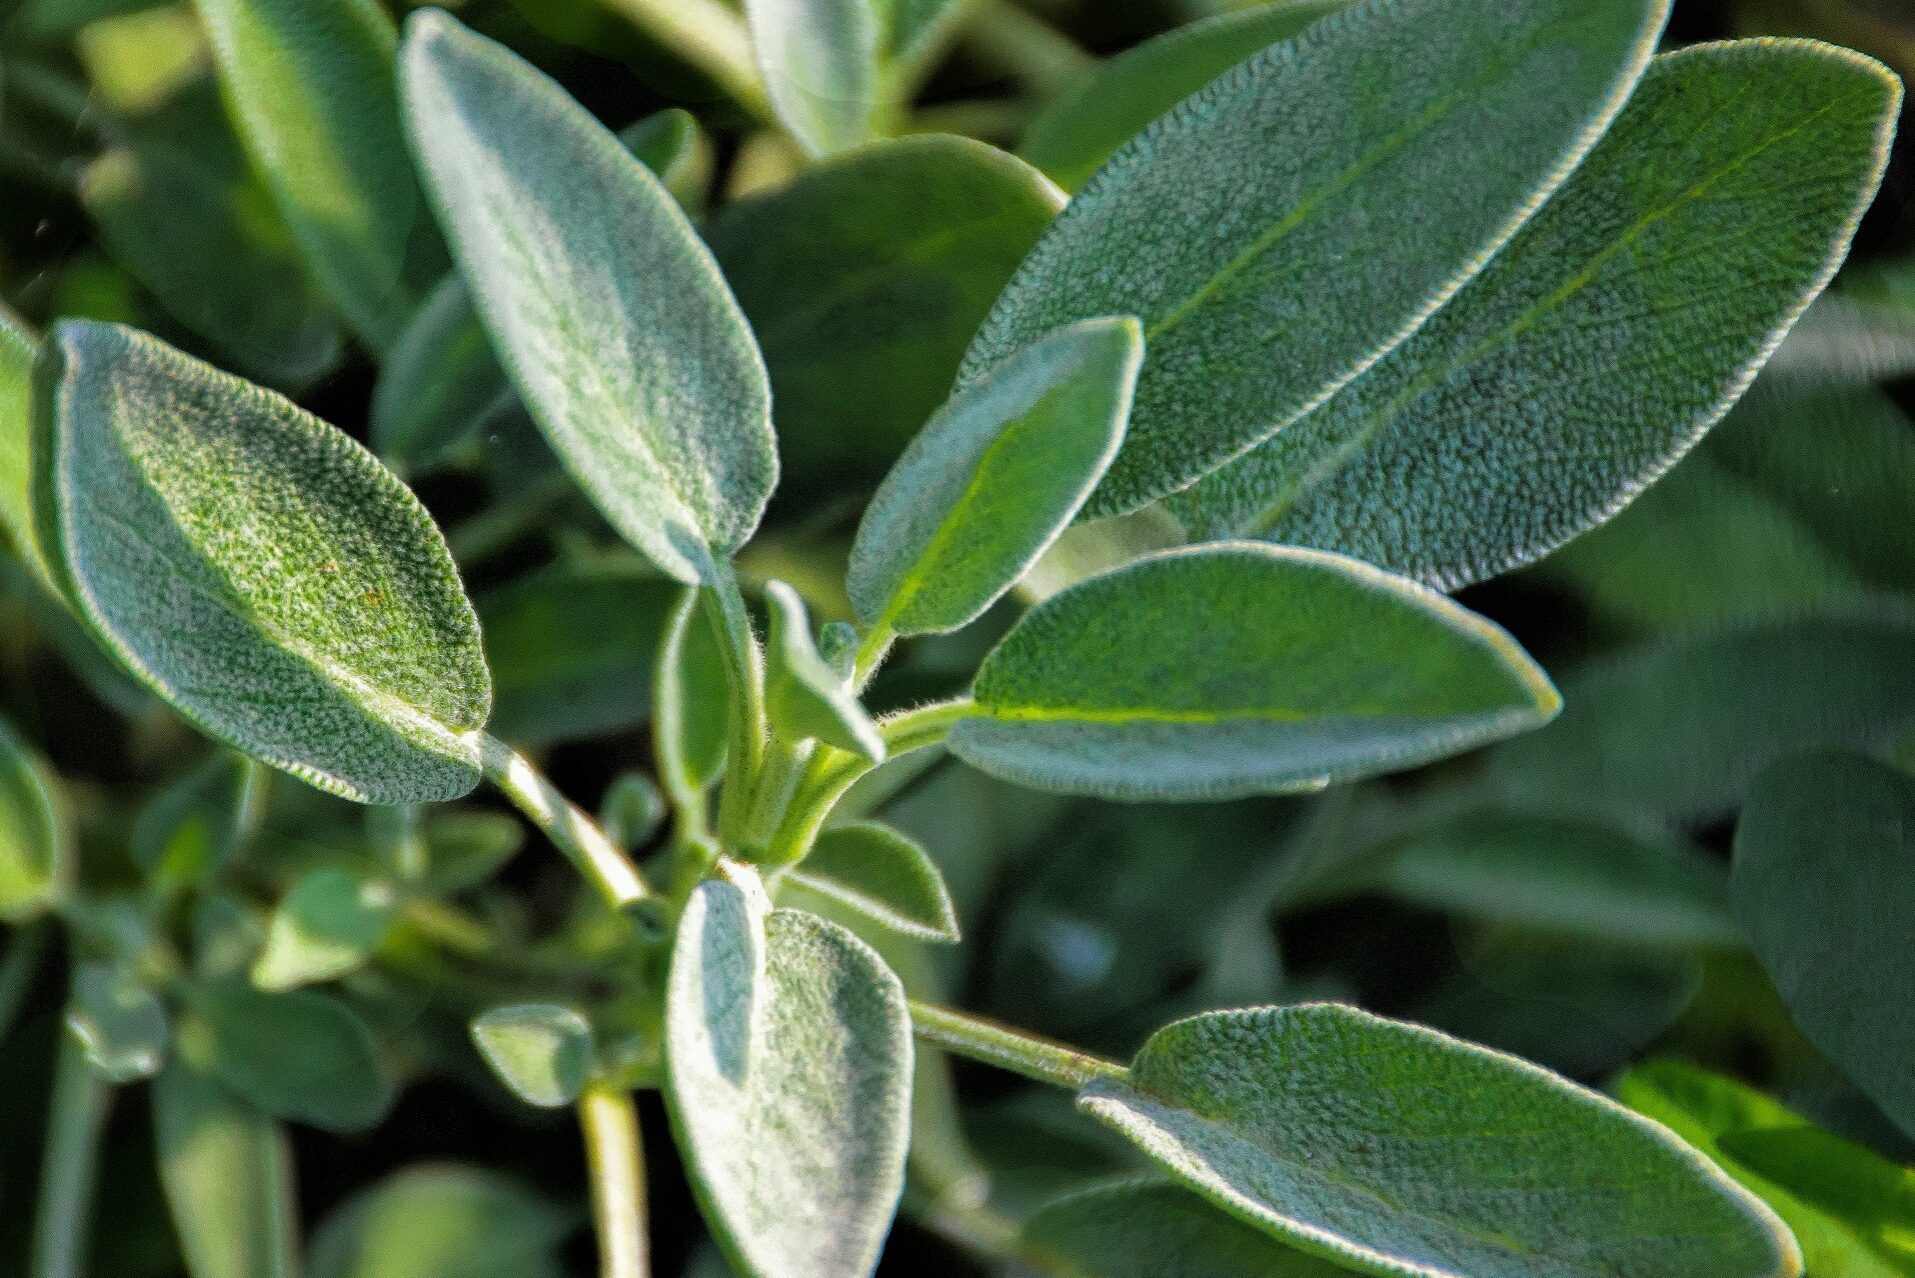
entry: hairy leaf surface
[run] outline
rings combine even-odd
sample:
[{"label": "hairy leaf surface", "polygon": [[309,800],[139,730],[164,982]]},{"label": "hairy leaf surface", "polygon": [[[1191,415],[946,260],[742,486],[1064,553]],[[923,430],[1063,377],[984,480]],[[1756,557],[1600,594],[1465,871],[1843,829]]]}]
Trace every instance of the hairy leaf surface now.
[{"label": "hairy leaf surface", "polygon": [[815,739],[881,762],[886,750],[875,725],[842,674],[825,662],[816,649],[805,604],[794,589],[785,582],[771,581],[765,588],[770,611],[770,634],[766,649],[766,707],[774,732],[792,742]]},{"label": "hairy leaf surface", "polygon": [[885,928],[924,940],[954,942],[960,938],[954,906],[940,870],[922,845],[898,831],[877,822],[859,821],[828,829],[820,836],[800,867],[790,873],[793,880]]}]

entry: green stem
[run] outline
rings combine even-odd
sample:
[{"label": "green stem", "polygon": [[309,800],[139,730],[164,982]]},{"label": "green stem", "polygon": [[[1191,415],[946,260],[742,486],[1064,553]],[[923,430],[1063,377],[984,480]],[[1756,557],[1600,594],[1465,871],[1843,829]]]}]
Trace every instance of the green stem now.
[{"label": "green stem", "polygon": [[52,1093],[29,1270],[30,1278],[82,1278],[94,1196],[99,1150],[113,1091],[87,1061],[84,1050],[72,1033],[62,1029]]},{"label": "green stem", "polygon": [[717,828],[720,840],[735,849],[743,844],[766,747],[765,679],[763,665],[740,587],[729,563],[720,565],[710,590],[699,592],[725,657],[730,693],[730,729],[725,778],[720,792]]},{"label": "green stem", "polygon": [[600,1251],[602,1278],[647,1278],[649,1271],[643,1156],[635,1105],[628,1091],[604,1081],[595,1081],[580,1094],[578,1109],[588,1155],[595,1231]]},{"label": "green stem", "polygon": [[915,1034],[922,1039],[957,1054],[1015,1073],[1032,1080],[1075,1090],[1100,1079],[1124,1079],[1129,1072],[1119,1064],[961,1012],[914,999],[908,1004]]},{"label": "green stem", "polygon": [[614,909],[623,909],[654,895],[637,868],[587,815],[568,801],[528,760],[494,737],[484,735],[481,744],[481,761],[486,777],[536,825],[561,852],[565,853]]},{"label": "green stem", "polygon": [[710,76],[748,111],[763,120],[771,120],[772,114],[744,20],[715,0],[603,0],[606,6],[620,14]]}]

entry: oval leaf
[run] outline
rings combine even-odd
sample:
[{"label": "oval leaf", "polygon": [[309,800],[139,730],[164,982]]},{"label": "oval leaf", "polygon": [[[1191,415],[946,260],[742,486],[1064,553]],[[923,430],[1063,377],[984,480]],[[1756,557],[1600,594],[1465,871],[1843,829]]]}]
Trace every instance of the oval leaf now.
[{"label": "oval leaf", "polygon": [[17,924],[42,913],[62,896],[70,872],[65,833],[42,767],[6,722],[0,719],[0,919]]},{"label": "oval leaf", "polygon": [[297,1272],[296,1213],[291,1152],[283,1130],[212,1078],[176,1063],[155,1079],[151,1096],[160,1177],[188,1273],[194,1278],[292,1278]]},{"label": "oval leaf", "polygon": [[431,1164],[408,1167],[350,1198],[316,1231],[306,1259],[305,1278],[562,1278],[566,1271],[559,1261],[559,1246],[576,1225],[571,1214],[544,1201],[514,1179],[478,1168]]},{"label": "oval leaf", "polygon": [[412,494],[361,447],[287,401],[181,354],[148,336],[116,326],[68,320],[43,351],[44,542],[56,553],[78,608],[105,644],[139,677],[194,723],[225,742],[329,791],[363,802],[428,802],[460,797],[478,781],[478,740],[491,700],[476,621],[439,532]]},{"label": "oval leaf", "polygon": [[271,1116],[336,1132],[362,1131],[373,1126],[385,1115],[392,1098],[392,1086],[382,1070],[371,1028],[345,1004],[326,995],[308,991],[265,993],[234,982],[217,984],[196,991],[190,1003],[197,1016],[181,1030],[181,1052],[195,1065],[208,1069],[235,1092]]},{"label": "oval leaf", "polygon": [[1084,1089],[1079,1103],[1213,1203],[1287,1242],[1361,1272],[1434,1278],[1532,1278],[1539,1273],[1602,1273],[1624,1278],[1779,1278],[1802,1273],[1796,1245],[1772,1212],[1666,1129],[1536,1066],[1417,1027],[1328,1004],[1205,1014],[1169,1025],[1144,1044],[1126,1081],[1099,1081]]},{"label": "oval leaf", "polygon": [[1087,1190],[1037,1211],[1024,1226],[1024,1241],[1041,1254],[1057,1257],[1072,1278],[1336,1278],[1349,1272],[1279,1243],[1210,1206],[1204,1200],[1175,1185],[1139,1182]]},{"label": "oval leaf", "polygon": [[156,995],[124,965],[97,960],[80,964],[74,971],[72,1001],[65,1018],[68,1029],[84,1048],[87,1061],[102,1077],[116,1084],[154,1076],[166,1062],[171,1033],[166,1012]]},{"label": "oval leaf", "polygon": [[818,838],[799,869],[791,872],[792,880],[887,928],[919,939],[956,943],[960,938],[955,909],[943,876],[924,847],[900,832],[877,822],[858,822],[829,829]]},{"label": "oval leaf", "polygon": [[820,657],[814,643],[807,612],[797,592],[785,582],[771,581],[765,588],[770,609],[770,638],[766,651],[766,705],[774,730],[789,741],[815,739],[879,762],[885,757],[885,747],[876,727],[843,677]]},{"label": "oval leaf", "polygon": [[967,625],[1012,587],[1073,519],[1113,459],[1121,442],[1143,353],[1138,321],[1119,317],[1075,324],[1032,344],[956,395],[917,437],[878,490],[858,529],[846,583],[861,621],[880,634],[938,633]]},{"label": "oval leaf", "polygon": [[1546,722],[1560,704],[1547,679],[1503,631],[1420,586],[1339,557],[1304,550],[1235,544],[1166,552],[1092,579],[1047,600],[1027,614],[983,662],[975,687],[976,714],[956,724],[950,749],[986,772],[1038,788],[1119,798],[1199,798],[1294,790],[1425,762]]},{"label": "oval leaf", "polygon": [[878,56],[881,33],[876,0],[745,0],[744,6],[757,59],[776,115],[793,137],[812,155],[828,154],[871,137],[879,92]]},{"label": "oval leaf", "polygon": [[265,949],[251,970],[252,983],[262,990],[277,991],[333,979],[359,968],[383,940],[398,905],[391,884],[343,868],[327,866],[302,876],[280,901],[269,924]]},{"label": "oval leaf", "polygon": [[553,82],[502,47],[467,30],[440,11],[421,11],[408,22],[402,79],[414,144],[465,279],[504,363],[554,448],[615,527],[666,573],[689,584],[712,579],[716,558],[737,549],[753,532],[777,477],[766,374],[749,329],[709,254],[670,195],[633,155]]},{"label": "oval leaf", "polygon": [[653,741],[662,785],[680,807],[693,806],[724,770],[728,748],[730,688],[726,658],[717,634],[699,606],[699,591],[684,590],[661,643],[654,687]]},{"label": "oval leaf", "polygon": [[489,1066],[505,1085],[529,1104],[550,1109],[570,1104],[581,1092],[593,1062],[595,1048],[592,1028],[582,1015],[570,1007],[551,1004],[523,1004],[492,1009],[472,1021],[472,1038]]},{"label": "oval leaf", "polygon": [[[1511,0],[1487,7],[1474,0],[1366,0],[1249,60],[1192,98],[1117,153],[1061,215],[1011,281],[966,356],[963,377],[972,381],[1013,350],[1064,323],[1097,315],[1138,314],[1150,350],[1125,446],[1088,509],[1095,515],[1122,513],[1183,487],[1320,404],[1411,333],[1506,241],[1598,137],[1645,67],[1666,12],[1666,0]],[[1420,210],[1379,235],[1378,209]]]}]

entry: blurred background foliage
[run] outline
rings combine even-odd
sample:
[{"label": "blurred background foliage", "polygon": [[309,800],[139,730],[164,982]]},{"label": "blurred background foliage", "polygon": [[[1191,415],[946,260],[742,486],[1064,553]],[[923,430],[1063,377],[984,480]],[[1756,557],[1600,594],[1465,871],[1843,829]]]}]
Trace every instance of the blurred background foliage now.
[{"label": "blurred background foliage", "polygon": [[[1897,1163],[1915,1151],[1795,1029],[1727,914],[1726,851],[1747,783],[1779,754],[1834,743],[1915,765],[1915,171],[1905,142],[1849,266],[1729,419],[1617,520],[1532,569],[1469,590],[1464,602],[1507,625],[1561,682],[1569,710],[1545,731],[1434,769],[1303,798],[1188,807],[1120,807],[1034,795],[936,759],[857,797],[934,852],[954,890],[967,944],[946,949],[875,937],[916,987],[1120,1058],[1166,1018],[1203,1008],[1334,996],[1505,1048],[1600,1086],[1634,1065],[1620,1092],[1740,1168],[1802,1197],[1792,1221],[1823,1273],[1910,1272],[1848,1224],[1811,1237],[1829,1154],[1743,1138],[1802,1116]],[[478,344],[456,288],[385,350],[357,347],[304,273],[296,243],[222,110],[205,36],[189,5],[138,0],[0,0],[0,300],[37,325],[70,315],[130,322],[273,386],[383,448],[445,524],[481,609],[498,695],[494,732],[542,758],[581,803],[612,793],[616,825],[643,848],[651,817],[624,773],[646,769],[650,666],[675,593],[625,552],[561,474]],[[703,128],[652,120],[646,137],[727,267],[772,361],[787,482],[745,570],[796,582],[825,620],[849,612],[836,584],[862,500],[944,391],[971,330],[1051,213],[1016,197],[966,215],[986,230],[871,279],[874,222],[907,239],[940,205],[926,175],[902,170],[852,219],[815,191],[788,192],[799,161],[721,64],[684,57],[657,17],[715,0],[467,0],[461,18],[522,50],[615,128],[683,106]],[[573,906],[570,871],[551,857],[515,857],[524,832],[505,811],[470,802],[389,836],[430,846],[431,893],[357,918],[324,996],[373,1030],[374,1094],[327,1097],[323,1069],[300,1104],[372,1105],[376,1130],[329,1112],[291,1129],[310,1278],[473,1278],[584,1272],[581,1164],[571,1126],[512,1102],[481,1065],[464,1030],[471,1014],[517,992],[590,987],[616,956],[586,930],[554,928]],[[200,964],[256,952],[267,909],[292,889],[364,872],[377,851],[357,810],[281,779],[242,802],[245,774],[112,670],[10,562],[0,603],[0,708],[52,767],[96,899],[221,883],[193,907]],[[920,1081],[912,1191],[883,1273],[986,1274],[1010,1251],[1005,1225],[1042,1198],[1126,1166],[1126,1154],[1057,1098],[928,1057]],[[1239,7],[1226,0],[967,0],[900,128],[961,133],[1042,159],[1044,111],[1083,92],[1105,61],[1170,28]],[[0,1272],[21,1272],[69,976],[41,921],[8,930],[0,962]],[[181,1246],[165,1210],[146,1089],[123,1088],[107,1123],[92,1273],[141,1278],[181,1274]],[[1672,42],[1783,32],[1843,42],[1915,73],[1915,10],[1903,0],[1677,0]],[[1010,603],[964,634],[911,644],[874,689],[879,707],[951,692],[1016,612]],[[650,1105],[660,1273],[718,1273]],[[138,1052],[144,1010],[104,991],[100,1032]],[[173,1149],[163,1175],[219,1179],[240,1164]],[[313,1047],[330,1071],[359,1049]],[[103,909],[100,952],[124,952]],[[241,1007],[233,1036],[269,1034]],[[806,371],[821,348],[833,358],[828,381]]]}]

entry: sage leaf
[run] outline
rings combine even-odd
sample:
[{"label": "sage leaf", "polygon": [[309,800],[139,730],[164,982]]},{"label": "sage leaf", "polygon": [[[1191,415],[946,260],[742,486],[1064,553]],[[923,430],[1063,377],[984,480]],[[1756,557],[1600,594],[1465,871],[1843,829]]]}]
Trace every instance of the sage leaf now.
[{"label": "sage leaf", "polygon": [[751,1278],[854,1278],[872,1270],[902,1191],[912,1071],[912,1043],[902,987],[871,950],[837,925],[798,911],[768,911],[760,889],[710,879],[693,892],[679,924],[667,989],[665,1096],[694,1187],[714,1233],[740,1273]]},{"label": "sage leaf", "polygon": [[[1667,11],[1666,0],[1626,0],[1594,6],[1574,0],[1519,0],[1487,7],[1470,0],[1364,0],[1226,74],[1119,151],[1055,222],[1006,288],[966,355],[962,377],[972,381],[1012,351],[1063,323],[1096,315],[1133,314],[1143,319],[1149,354],[1123,452],[1087,509],[1092,516],[1124,513],[1183,487],[1315,408],[1409,335],[1487,261],[1588,151],[1642,74]],[[1417,208],[1428,214],[1378,235],[1376,209]],[[1493,162],[1456,164],[1457,155],[1494,157]]]},{"label": "sage leaf", "polygon": [[585,1083],[593,1063],[595,1048],[592,1027],[579,1012],[570,1007],[540,1003],[497,1007],[472,1020],[471,1032],[475,1045],[499,1079],[526,1103],[545,1108],[563,1107],[577,1098]]},{"label": "sage leaf", "polygon": [[[1014,158],[970,138],[931,135],[874,143],[806,170],[786,187],[729,204],[713,219],[710,244],[755,331],[769,369],[782,463],[790,483],[875,481],[946,398],[967,344],[1012,273],[1063,205],[1063,196],[1042,175]],[[884,394],[846,395],[850,386],[883,386]]]},{"label": "sage leaf", "polygon": [[1028,126],[1017,153],[1068,191],[1076,191],[1127,142],[1182,101],[1252,55],[1295,36],[1322,17],[1345,6],[1346,0],[1277,0],[1195,22],[1145,42],[1105,62],[1073,88],[1046,107]]},{"label": "sage leaf", "polygon": [[525,828],[520,822],[503,813],[460,809],[430,809],[421,825],[428,852],[425,886],[435,894],[454,895],[486,882],[519,852],[525,840]]},{"label": "sage leaf", "polygon": [[251,982],[261,990],[280,991],[334,979],[361,967],[384,938],[396,912],[397,899],[391,884],[342,867],[325,867],[311,871],[297,880],[278,904],[269,923],[264,950],[252,968]]},{"label": "sage leaf", "polygon": [[232,1090],[270,1116],[342,1133],[367,1130],[379,1122],[390,1107],[394,1089],[381,1064],[371,1029],[347,1004],[327,995],[306,990],[266,993],[237,982],[219,982],[195,990],[190,1005],[195,1016],[182,1030],[182,1052],[190,1064],[207,1069]]},{"label": "sage leaf", "polygon": [[960,939],[955,909],[941,872],[923,847],[903,833],[877,822],[860,821],[828,829],[821,835],[791,879],[887,929],[924,940],[954,943]]},{"label": "sage leaf", "polygon": [[1128,1182],[1081,1191],[1037,1211],[1023,1227],[1024,1242],[1043,1256],[1055,1256],[1073,1278],[1334,1278],[1349,1272],[1302,1251],[1290,1248],[1220,1211],[1179,1186],[1155,1182]]},{"label": "sage leaf", "polygon": [[402,131],[394,72],[396,32],[384,8],[370,0],[193,0],[215,54],[226,99],[243,139],[299,242],[313,275],[369,350],[384,351],[444,266],[445,258],[415,176]]},{"label": "sage leaf", "polygon": [[1766,1177],[1797,1186],[1806,1199],[1848,1224],[1869,1241],[1884,1260],[1906,1264],[1915,1258],[1915,1243],[1908,1232],[1915,1223],[1915,1170],[1893,1164],[1868,1150],[1813,1126],[1803,1125],[1726,1132],[1719,1143],[1726,1152]]},{"label": "sage leaf", "polygon": [[305,1278],[564,1278],[558,1247],[577,1224],[570,1213],[548,1203],[514,1179],[479,1168],[453,1164],[425,1164],[404,1168],[348,1200],[317,1229],[306,1256]]},{"label": "sage leaf", "polygon": [[478,740],[491,698],[476,625],[442,538],[413,495],[356,443],[279,397],[212,368],[130,329],[82,321],[62,322],[42,354],[45,383],[44,540],[58,560],[78,610],[110,650],[185,717],[222,741],[332,792],[363,802],[425,802],[458,798],[478,780]]},{"label": "sage leaf", "polygon": [[872,137],[879,100],[879,46],[882,35],[878,0],[745,0],[744,8],[758,62],[774,112],[790,134],[814,157],[844,149]]},{"label": "sage leaf", "polygon": [[0,305],[0,524],[12,549],[39,585],[57,598],[64,598],[40,546],[32,485],[34,469],[33,386],[34,368],[39,344],[36,335],[10,310]]},{"label": "sage leaf", "polygon": [[607,789],[599,807],[599,822],[613,842],[629,851],[643,847],[657,834],[671,814],[670,807],[661,789],[648,775],[638,772],[621,773]]},{"label": "sage leaf", "polygon": [[1817,43],[1749,42],[1688,48],[1656,60],[1615,124],[1541,212],[1445,307],[1335,399],[1170,503],[1197,538],[1246,535],[1340,551],[1448,590],[1527,563],[1605,519],[1692,445],[1732,404],[1805,307],[1831,278],[1880,182],[1900,99],[1899,82],[1878,63]]},{"label": "sage leaf", "polygon": [[[1460,1278],[1600,1272],[1636,1278],[1677,1278],[1706,1273],[1724,1278],[1774,1278],[1802,1273],[1796,1245],[1772,1212],[1664,1128],[1536,1066],[1426,1030],[1334,1004],[1202,1014],[1167,1026],[1144,1044],[1126,1080],[1099,1080],[1082,1091],[1079,1106],[1119,1131],[1179,1180],[1244,1221],[1313,1254],[1365,1273]],[[1548,1213],[1531,1209],[1537,1194],[1551,1202]]]},{"label": "sage leaf", "polygon": [[974,620],[1014,585],[1072,520],[1101,478],[1121,443],[1143,354],[1139,324],[1132,318],[1079,322],[1026,347],[954,397],[913,442],[879,488],[862,519],[852,551],[847,587],[862,622],[880,634],[934,633],[956,629]]},{"label": "sage leaf", "polygon": [[865,756],[874,762],[883,760],[886,749],[876,727],[843,677],[818,655],[804,603],[792,586],[772,580],[764,589],[770,608],[770,637],[766,650],[766,706],[774,731],[793,742],[811,739]]},{"label": "sage leaf", "polygon": [[118,1084],[154,1076],[166,1062],[171,1034],[165,1009],[151,989],[123,963],[92,961],[79,964],[74,973],[72,999],[66,1018],[67,1028],[83,1047],[88,1063],[107,1081]]},{"label": "sage leaf", "polygon": [[1299,790],[1443,757],[1546,722],[1560,704],[1546,677],[1501,629],[1421,587],[1335,555],[1244,543],[1165,552],[1084,582],[1032,608],[985,659],[974,686],[975,712],[955,725],[949,746],[960,758],[994,775],[1036,788],[1117,798],[1207,798]]},{"label": "sage leaf", "polygon": [[17,925],[42,914],[64,897],[72,870],[69,836],[55,803],[44,768],[5,720],[0,720],[0,920]]},{"label": "sage leaf", "polygon": [[187,1271],[194,1278],[293,1278],[297,1273],[296,1210],[291,1151],[283,1131],[262,1113],[205,1074],[175,1062],[156,1078],[151,1095],[159,1175]]},{"label": "sage leaf", "polygon": [[234,860],[254,815],[252,764],[242,755],[220,749],[212,758],[154,794],[135,815],[128,842],[130,855],[155,890],[165,897],[183,888],[207,885]]},{"label": "sage leaf", "polygon": [[698,590],[685,589],[667,627],[660,649],[654,691],[653,740],[662,786],[679,806],[693,806],[724,770],[728,748],[730,688],[726,657],[714,629],[701,613]]},{"label": "sage leaf", "polygon": [[1915,1083],[1907,1067],[1915,1040],[1910,1015],[1910,972],[1915,970],[1915,942],[1906,921],[1915,904],[1915,782],[1901,771],[1859,756],[1834,751],[1784,757],[1765,770],[1752,787],[1735,838],[1733,900],[1736,917],[1795,1021],[1815,1044],[1904,1131],[1915,1132]]},{"label": "sage leaf", "polygon": [[503,47],[472,33],[441,12],[428,9],[410,18],[402,63],[403,95],[418,156],[463,275],[505,366],[556,452],[615,527],[665,573],[686,583],[710,582],[717,562],[750,538],[775,483],[777,469],[765,369],[742,314],[687,219],[656,178],[558,86]]}]

